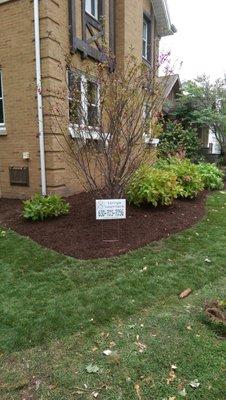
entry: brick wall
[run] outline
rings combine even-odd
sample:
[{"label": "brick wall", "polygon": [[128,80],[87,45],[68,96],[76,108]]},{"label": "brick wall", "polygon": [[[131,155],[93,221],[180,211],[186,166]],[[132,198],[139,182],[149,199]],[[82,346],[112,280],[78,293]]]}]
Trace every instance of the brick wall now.
[{"label": "brick wall", "polygon": [[[4,135],[0,134],[0,196],[9,197],[28,197],[33,193],[39,191],[40,184],[39,161],[39,152],[38,147],[36,109],[37,107],[35,97],[35,75],[34,52],[33,21],[33,5],[31,1],[24,0],[0,3],[0,13],[1,17],[0,30],[0,66],[3,76],[4,101],[5,107],[6,128]],[[30,178],[30,187],[26,187],[10,186],[9,179],[9,166],[29,166]],[[23,152],[30,152],[30,161],[23,161]]]},{"label": "brick wall", "polygon": [[[37,113],[37,109],[35,93],[35,61],[33,15],[33,1],[19,0],[0,4],[1,21],[0,30],[0,65],[3,71],[6,119],[6,136],[0,136],[0,195],[7,197],[27,197],[36,192],[40,191],[40,173]],[[67,129],[66,123],[63,129],[58,125],[54,110],[57,106],[65,116],[68,112],[66,73],[66,58],[70,53],[68,17],[68,0],[40,0],[41,65],[42,69],[43,100],[47,186],[48,193],[57,192],[66,195],[81,191],[82,188],[65,159],[65,155],[60,144]],[[116,55],[118,67],[124,67],[125,57],[131,46],[138,59],[142,60],[142,41],[143,9],[152,14],[150,0],[116,0]],[[17,166],[29,166],[30,176],[30,188],[10,186],[8,169],[10,165]],[[79,52],[72,56],[72,64],[82,71],[86,71],[87,65],[95,66],[95,62],[90,59],[83,60]],[[76,6],[76,35],[82,39],[81,8]],[[107,40],[109,33],[109,2],[105,0],[105,27]],[[22,154],[25,150],[30,153],[30,161],[23,161]],[[76,5],[80,5],[82,1],[76,0]]]}]

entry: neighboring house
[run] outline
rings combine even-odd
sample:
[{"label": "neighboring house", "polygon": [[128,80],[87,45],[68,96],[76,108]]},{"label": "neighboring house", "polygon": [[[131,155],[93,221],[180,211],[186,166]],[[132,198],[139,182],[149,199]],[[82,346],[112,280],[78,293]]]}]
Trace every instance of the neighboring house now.
[{"label": "neighboring house", "polygon": [[[159,108],[159,112],[158,119],[160,116],[161,120],[167,119],[168,114],[174,110],[176,104],[176,100],[177,96],[180,92],[182,87],[178,73],[173,75],[160,76],[158,79],[158,84],[159,92],[163,94],[159,100],[158,110]],[[159,143],[159,138],[150,138],[150,135],[146,135],[145,139],[147,144],[151,145],[153,147],[157,147]]]},{"label": "neighboring house", "polygon": [[159,78],[160,82],[160,86],[161,84],[164,95],[163,93],[163,98],[164,100],[162,109],[163,115],[166,115],[174,110],[176,103],[177,96],[181,93],[182,85],[178,74],[173,74],[175,75],[170,75],[162,77]]},{"label": "neighboring house", "polygon": [[[198,129],[198,136],[200,140],[202,148],[202,152],[204,156],[207,156],[207,159],[211,160],[211,159],[211,155],[216,156],[220,156],[221,154],[221,147],[219,142],[216,137],[215,133],[208,127],[203,127]],[[214,156],[212,159],[215,160]]]},{"label": "neighboring house", "polygon": [[[148,66],[152,68],[158,58],[160,37],[175,33],[175,29],[171,24],[166,0],[26,0],[0,0],[0,13],[1,17],[0,32],[0,197],[26,198],[37,192],[46,193],[57,193],[68,195],[82,190],[64,159],[57,137],[61,134],[57,126],[53,111],[56,100],[65,88],[65,83],[67,78],[66,57],[71,55],[73,63],[80,72],[82,86],[87,81],[91,91],[98,91],[98,83],[83,74],[89,64],[103,61],[103,41],[115,55],[115,62],[110,67],[110,72],[115,68],[125,67],[125,58],[132,46],[134,54]],[[83,93],[83,102],[87,107],[88,123],[92,124],[98,104],[96,100],[89,105],[88,93]],[[67,95],[61,100],[62,110],[69,112],[69,101]]]},{"label": "neighboring house", "polygon": [[[164,93],[163,97],[164,101],[163,103],[162,110],[163,118],[167,119],[167,115],[175,110],[177,96],[181,93],[182,89],[182,85],[178,74],[173,74],[175,75],[170,75],[159,78],[163,93]],[[209,160],[211,160],[211,154],[216,156],[221,154],[221,147],[213,131],[207,127],[203,127],[198,129],[198,136],[200,140],[202,148],[202,153],[208,157],[210,154]],[[216,157],[212,157],[213,161]]]}]

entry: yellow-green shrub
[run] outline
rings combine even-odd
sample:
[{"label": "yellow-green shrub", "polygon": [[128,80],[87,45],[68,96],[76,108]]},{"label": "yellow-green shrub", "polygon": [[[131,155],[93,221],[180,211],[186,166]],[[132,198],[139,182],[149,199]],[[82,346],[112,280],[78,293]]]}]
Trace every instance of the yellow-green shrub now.
[{"label": "yellow-green shrub", "polygon": [[156,169],[149,165],[143,165],[135,172],[128,186],[127,193],[127,197],[129,202],[137,206],[147,203],[155,206],[162,205],[169,205],[172,203],[173,199],[177,198],[181,191],[180,185],[178,183],[176,175],[172,171],[168,171]]},{"label": "yellow-green shrub", "polygon": [[196,197],[200,191],[204,189],[203,179],[197,165],[192,163],[189,159],[181,159],[177,157],[174,157],[166,159],[161,159],[156,163],[155,167],[161,170],[174,173],[177,178],[177,180],[181,187],[180,197],[191,198]]}]

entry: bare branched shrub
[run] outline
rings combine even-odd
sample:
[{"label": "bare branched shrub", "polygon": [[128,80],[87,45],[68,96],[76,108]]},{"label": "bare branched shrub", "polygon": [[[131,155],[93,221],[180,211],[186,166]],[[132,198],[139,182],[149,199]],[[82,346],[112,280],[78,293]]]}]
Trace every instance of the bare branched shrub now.
[{"label": "bare branched shrub", "polygon": [[154,118],[161,109],[164,98],[164,89],[157,76],[158,65],[155,72],[142,63],[138,63],[134,56],[128,56],[125,70],[119,70],[109,73],[109,59],[104,63],[96,64],[95,70],[88,69],[82,73],[74,68],[72,64],[68,64],[68,79],[69,115],[56,106],[56,122],[62,133],[59,143],[63,150],[64,158],[85,190],[94,192],[99,195],[104,195],[111,198],[119,198],[124,195],[124,191],[132,174],[149,156],[146,141],[151,138],[150,128]]}]

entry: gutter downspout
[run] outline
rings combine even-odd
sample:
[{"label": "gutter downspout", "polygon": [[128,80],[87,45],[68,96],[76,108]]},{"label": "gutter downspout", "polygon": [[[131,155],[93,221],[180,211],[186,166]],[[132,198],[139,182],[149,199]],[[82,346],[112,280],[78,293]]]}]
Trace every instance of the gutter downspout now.
[{"label": "gutter downspout", "polygon": [[39,138],[40,159],[41,177],[41,191],[43,196],[47,195],[46,184],[46,177],[45,158],[45,154],[44,131],[43,108],[42,90],[41,71],[41,64],[40,41],[40,36],[39,13],[39,0],[34,0],[34,18],[35,40],[35,51],[36,73],[37,99],[38,118]]}]

